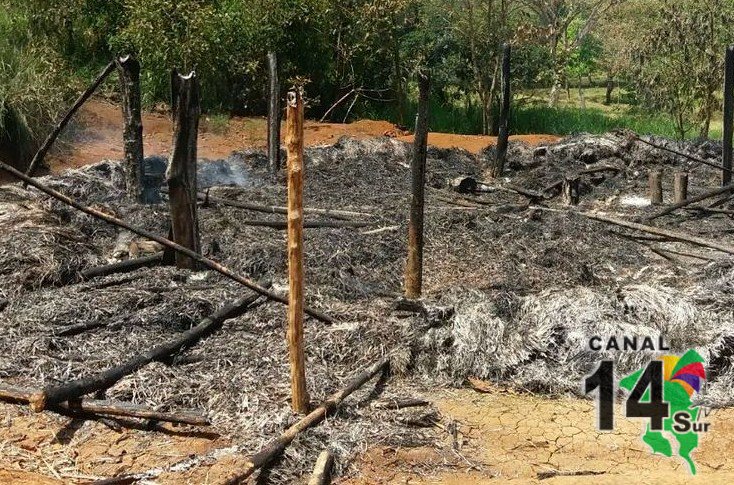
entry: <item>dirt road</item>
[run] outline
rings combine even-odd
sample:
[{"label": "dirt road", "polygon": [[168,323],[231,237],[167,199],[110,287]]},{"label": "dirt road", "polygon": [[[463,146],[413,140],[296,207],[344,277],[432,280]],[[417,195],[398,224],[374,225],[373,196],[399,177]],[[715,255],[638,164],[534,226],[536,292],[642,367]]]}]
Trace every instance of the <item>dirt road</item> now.
[{"label": "dirt road", "polygon": [[[80,111],[69,141],[53,151],[49,158],[53,171],[95,163],[101,160],[122,158],[122,118],[119,106],[101,100],[91,100]],[[266,148],[266,122],[265,118],[233,117],[226,122],[204,116],[201,121],[198,149],[199,157],[215,159],[226,157],[234,151],[246,148]],[[363,120],[347,124],[323,123],[308,120],[305,125],[306,145],[332,144],[344,135],[361,138],[381,136],[395,137],[407,141],[412,141],[412,136],[386,121]],[[145,155],[168,155],[171,149],[172,123],[166,114],[159,112],[148,112],[143,115]],[[431,133],[428,142],[435,146],[445,148],[457,147],[476,153],[496,142],[496,137]],[[539,144],[555,140],[557,137],[545,135],[519,135],[511,138],[533,144]]]},{"label": "dirt road", "polygon": [[[373,448],[362,455],[355,465],[359,472],[338,481],[347,484],[474,484],[523,483],[574,484],[663,483],[672,485],[688,483],[725,484],[734,482],[734,460],[728,452],[734,445],[734,410],[715,411],[708,419],[712,424],[712,429],[693,456],[698,468],[698,475],[692,478],[682,460],[652,455],[640,438],[642,422],[629,420],[617,413],[615,433],[599,433],[595,428],[594,402],[570,398],[551,399],[490,387],[483,394],[471,389],[441,391],[434,398],[447,422],[456,421],[459,432],[455,444],[448,437],[443,450]],[[0,433],[3,450],[0,460],[0,478],[3,482],[56,484],[124,473],[134,473],[172,464],[231,444],[214,430],[204,433],[189,433],[170,427],[168,434],[139,431],[115,432],[96,422],[80,422],[47,414],[33,415],[18,407],[0,405],[4,420]],[[234,467],[243,466],[244,456],[227,456],[184,471],[163,473],[156,479],[161,484],[213,483]]]}]

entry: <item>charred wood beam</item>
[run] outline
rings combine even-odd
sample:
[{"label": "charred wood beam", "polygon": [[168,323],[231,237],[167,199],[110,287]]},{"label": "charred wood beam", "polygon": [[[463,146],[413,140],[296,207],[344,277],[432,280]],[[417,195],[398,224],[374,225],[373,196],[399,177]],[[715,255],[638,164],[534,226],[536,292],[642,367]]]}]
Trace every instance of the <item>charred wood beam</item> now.
[{"label": "charred wood beam", "polygon": [[82,271],[80,274],[81,280],[88,280],[94,278],[115,274],[131,272],[141,268],[162,265],[164,262],[164,253],[161,252],[153,255],[127,260],[120,262],[96,267]]},{"label": "charred wood beam", "polygon": [[[48,409],[65,415],[72,414],[82,414],[86,415],[127,417],[174,423],[206,426],[210,425],[210,421],[200,413],[190,411],[180,412],[160,412],[147,407],[124,402],[106,400],[88,399],[87,398],[68,402],[58,403]],[[0,383],[0,400],[21,404],[28,404],[40,390],[36,389],[21,387]]]},{"label": "charred wood beam", "polygon": [[[307,229],[320,228],[360,228],[369,226],[374,224],[366,221],[311,221],[303,223],[303,228]],[[244,225],[266,227],[283,230],[288,228],[286,221],[249,220],[238,221]]]},{"label": "charred wood beam", "polygon": [[318,407],[286,430],[277,438],[268,443],[263,449],[250,457],[243,470],[232,474],[222,482],[228,485],[232,485],[240,483],[246,479],[259,469],[267,465],[277,458],[300,433],[320,423],[330,413],[339,407],[345,398],[361,387],[376,375],[389,369],[389,359],[385,358],[364,371],[352,380],[345,388],[329,397]]},{"label": "charred wood beam", "polygon": [[73,116],[91,96],[101,84],[115,69],[115,63],[113,60],[103,69],[92,83],[79,97],[47,137],[44,142],[34,156],[26,172],[29,177],[32,177],[43,161],[48,152],[60,134],[68,124]]},{"label": "charred wood beam", "polygon": [[[165,247],[194,259],[198,262],[219,273],[233,280],[270,299],[285,304],[289,303],[287,298],[277,294],[261,286],[252,280],[238,275],[225,266],[200,254],[167,239],[128,223],[96,209],[86,206],[22,173],[4,162],[0,162],[0,168],[44,193],[80,211],[114,225],[128,230],[140,236],[157,242]],[[311,316],[325,323],[331,324],[335,322],[329,316],[307,307],[303,310]]]},{"label": "charred wood beam", "polygon": [[126,376],[155,361],[162,361],[169,358],[173,355],[196,344],[199,340],[209,335],[220,328],[225,321],[241,315],[260,297],[254,293],[225,306],[210,316],[204,319],[194,327],[169,341],[154,347],[143,353],[134,356],[124,363],[88,377],[69,382],[56,386],[49,386],[29,397],[31,407],[34,411],[39,412],[47,408],[55,406],[65,401],[71,401],[88,394],[109,388]]}]

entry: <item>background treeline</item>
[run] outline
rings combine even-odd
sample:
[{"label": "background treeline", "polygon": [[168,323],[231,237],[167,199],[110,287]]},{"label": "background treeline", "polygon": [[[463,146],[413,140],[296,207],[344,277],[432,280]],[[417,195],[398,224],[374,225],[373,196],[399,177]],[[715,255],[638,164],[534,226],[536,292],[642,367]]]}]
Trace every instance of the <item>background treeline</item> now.
[{"label": "background treeline", "polygon": [[279,54],[283,83],[306,82],[310,117],[319,117],[339,99],[345,100],[328,115],[332,121],[376,116],[409,126],[415,111],[413,73],[421,63],[431,66],[433,79],[432,129],[468,133],[495,133],[501,44],[509,41],[513,46],[514,120],[515,132],[567,133],[573,131],[604,131],[618,126],[676,136],[708,136],[720,110],[724,47],[733,40],[734,0],[83,0],[0,0],[0,137],[16,140],[37,138],[68,101],[114,54],[135,53],[143,64],[144,101],[148,106],[167,101],[170,68],[196,69],[202,80],[204,107],[211,112],[256,115],[265,114],[266,55],[271,49]]}]

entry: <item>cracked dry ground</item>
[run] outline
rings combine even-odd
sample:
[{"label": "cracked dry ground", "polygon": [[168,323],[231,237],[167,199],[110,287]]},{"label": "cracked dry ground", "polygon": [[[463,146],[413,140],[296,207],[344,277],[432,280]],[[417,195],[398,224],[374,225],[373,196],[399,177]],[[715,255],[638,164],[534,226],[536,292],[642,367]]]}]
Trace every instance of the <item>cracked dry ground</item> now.
[{"label": "cracked dry ground", "polygon": [[[621,416],[621,405],[616,406],[615,433],[599,433],[595,428],[596,412],[594,402],[571,398],[551,399],[489,387],[483,392],[467,389],[440,391],[434,394],[435,401],[444,416],[443,424],[457,422],[457,439],[447,439],[443,449],[400,449],[372,448],[357,458],[355,465],[359,471],[337,481],[351,485],[368,483],[445,484],[544,483],[550,484],[583,483],[734,483],[734,460],[729,453],[734,447],[734,409],[716,410],[707,418],[713,428],[693,454],[699,474],[692,478],[682,460],[652,455],[640,438],[643,422]],[[93,478],[138,472],[169,464],[231,444],[226,438],[217,436],[216,431],[191,435],[178,430],[171,434],[146,431],[114,431],[97,422],[80,422],[46,413],[33,416],[26,408],[0,404],[0,483],[37,484],[80,483]],[[229,456],[184,472],[164,473],[154,483],[170,484],[191,483],[216,483],[227,471],[244,463],[243,457]]]}]

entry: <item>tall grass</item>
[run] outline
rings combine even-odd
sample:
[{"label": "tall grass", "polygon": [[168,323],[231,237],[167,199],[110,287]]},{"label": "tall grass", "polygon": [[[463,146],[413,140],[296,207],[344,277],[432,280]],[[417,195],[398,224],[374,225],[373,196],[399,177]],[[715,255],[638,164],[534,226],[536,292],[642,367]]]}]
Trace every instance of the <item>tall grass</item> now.
[{"label": "tall grass", "polygon": [[47,129],[66,106],[74,91],[74,81],[60,56],[52,49],[34,44],[31,34],[31,26],[27,19],[0,8],[0,153],[14,163],[19,163],[28,158],[40,138],[44,136]]},{"label": "tall grass", "polygon": [[[569,107],[552,108],[538,105],[527,105],[514,108],[511,113],[511,133],[516,134],[541,134],[566,135],[585,132],[595,134],[605,133],[617,129],[629,129],[644,135],[658,135],[673,138],[678,137],[675,126],[671,119],[661,114],[649,114],[631,110],[625,114],[619,114],[592,107],[584,109]],[[434,131],[461,134],[480,134],[482,130],[482,116],[479,107],[475,105],[468,108],[439,102],[432,98],[430,105],[430,129]],[[364,105],[360,112],[362,116],[379,119],[386,119],[395,123],[399,121],[394,105],[382,104]],[[417,104],[411,100],[406,111],[409,115],[407,124],[410,129],[410,121],[417,111]],[[712,130],[710,137],[715,138],[720,136],[719,130]],[[692,137],[697,134],[696,130],[690,130],[688,135]]]}]

